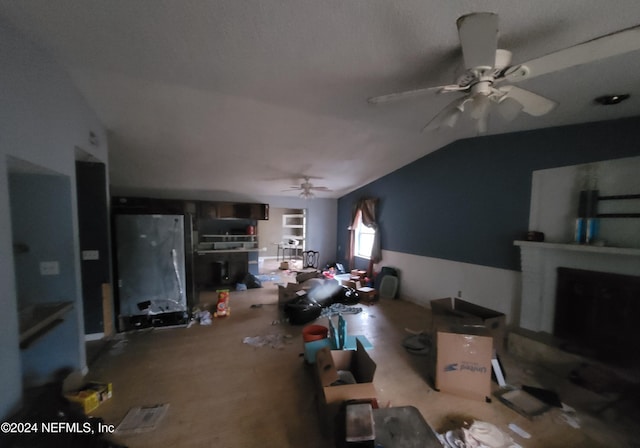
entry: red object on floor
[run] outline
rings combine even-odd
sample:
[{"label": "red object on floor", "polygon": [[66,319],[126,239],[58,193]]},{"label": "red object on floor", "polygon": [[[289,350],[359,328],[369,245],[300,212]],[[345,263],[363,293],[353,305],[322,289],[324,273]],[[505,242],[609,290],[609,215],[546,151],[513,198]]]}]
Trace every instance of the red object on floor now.
[{"label": "red object on floor", "polygon": [[304,327],[302,333],[304,342],[309,342],[323,339],[327,338],[328,334],[328,328],[320,325],[309,325]]}]

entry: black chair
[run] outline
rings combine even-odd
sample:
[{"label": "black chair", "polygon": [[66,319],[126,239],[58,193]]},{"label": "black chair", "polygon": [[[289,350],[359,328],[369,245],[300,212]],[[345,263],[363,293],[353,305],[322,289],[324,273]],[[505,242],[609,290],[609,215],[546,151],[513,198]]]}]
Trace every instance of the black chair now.
[{"label": "black chair", "polygon": [[302,251],[303,261],[303,268],[311,268],[318,269],[319,265],[319,251],[308,250],[303,252]]}]

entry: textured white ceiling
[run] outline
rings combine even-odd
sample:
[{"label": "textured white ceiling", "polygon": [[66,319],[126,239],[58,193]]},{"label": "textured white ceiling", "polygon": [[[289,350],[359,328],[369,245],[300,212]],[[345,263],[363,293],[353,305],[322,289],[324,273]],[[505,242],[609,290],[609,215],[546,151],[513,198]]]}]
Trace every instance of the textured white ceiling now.
[{"label": "textured white ceiling", "polygon": [[[229,191],[245,194],[279,195],[303,174],[320,177],[311,181],[332,188],[335,192],[318,196],[338,197],[457,139],[475,136],[473,123],[462,121],[457,129],[421,134],[421,127],[454,97],[434,94],[378,106],[367,104],[368,97],[414,88],[452,83],[460,69],[461,57],[455,20],[463,14],[480,11],[497,12],[500,18],[500,47],[513,51],[515,64],[600,36],[640,24],[640,2],[634,0],[443,1],[439,0],[116,0],[26,0],[0,2],[0,15],[46,49],[65,66],[110,133],[110,180],[118,189],[155,189]],[[535,118],[524,115],[507,124],[497,114],[490,117],[489,134],[638,115],[640,111],[640,51],[524,81],[518,85],[558,101],[560,105],[547,116]],[[614,108],[593,105],[593,97],[612,92],[632,93],[631,99]]]}]

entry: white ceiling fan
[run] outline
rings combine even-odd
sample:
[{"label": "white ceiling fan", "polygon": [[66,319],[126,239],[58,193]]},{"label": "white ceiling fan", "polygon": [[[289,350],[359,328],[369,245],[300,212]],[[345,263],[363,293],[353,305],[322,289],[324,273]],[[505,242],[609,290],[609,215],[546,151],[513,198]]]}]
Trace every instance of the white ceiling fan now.
[{"label": "white ceiling fan", "polygon": [[464,92],[464,96],[454,100],[427,123],[423,130],[431,131],[444,126],[453,127],[461,114],[468,110],[472,118],[477,120],[477,128],[480,133],[486,132],[489,109],[495,104],[505,119],[512,120],[521,112],[534,116],[542,116],[555,108],[556,102],[532,92],[512,85],[501,85],[504,81],[515,82],[640,49],[640,26],[634,27],[601,37],[516,65],[511,65],[511,51],[497,48],[498,32],[498,14],[482,12],[461,16],[456,22],[466,70],[455,84],[417,89],[370,98],[369,102],[375,104],[407,98],[435,91],[439,93]]},{"label": "white ceiling fan", "polygon": [[298,186],[291,186],[288,190],[283,190],[283,192],[294,191],[300,191],[299,197],[306,199],[310,199],[315,197],[314,191],[331,192],[332,190],[324,186],[315,186],[310,182],[311,176],[303,176],[303,182]]}]

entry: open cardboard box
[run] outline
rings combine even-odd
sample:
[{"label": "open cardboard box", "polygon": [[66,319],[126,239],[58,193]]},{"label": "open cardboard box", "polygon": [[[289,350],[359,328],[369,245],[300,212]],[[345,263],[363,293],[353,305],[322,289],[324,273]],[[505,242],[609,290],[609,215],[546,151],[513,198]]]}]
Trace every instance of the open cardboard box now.
[{"label": "open cardboard box", "polygon": [[432,313],[432,335],[436,333],[437,329],[452,325],[482,325],[487,329],[494,340],[494,348],[499,356],[504,354],[505,347],[506,327],[506,314],[468,302],[458,298],[444,298],[430,301]]},{"label": "open cardboard box", "polygon": [[493,339],[489,331],[481,326],[451,326],[437,329],[436,333],[435,372],[435,386],[437,390],[468,398],[482,401],[491,396],[491,380],[493,349]]},{"label": "open cardboard box", "polygon": [[[326,347],[319,350],[316,354],[316,362],[315,366],[318,380],[320,413],[324,421],[325,429],[330,431],[333,426],[333,422],[343,402],[350,400],[363,399],[375,399],[377,395],[373,384],[373,380],[377,366],[365,349],[360,341],[356,341],[357,350],[330,350]],[[356,384],[331,385],[339,379],[338,370],[347,370],[351,372],[356,380]]]}]

